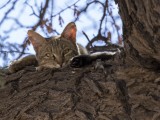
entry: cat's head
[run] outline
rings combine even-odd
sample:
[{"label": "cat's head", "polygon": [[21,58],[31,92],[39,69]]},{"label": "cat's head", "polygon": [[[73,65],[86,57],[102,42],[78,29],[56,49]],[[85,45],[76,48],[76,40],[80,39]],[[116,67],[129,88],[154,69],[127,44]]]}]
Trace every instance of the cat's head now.
[{"label": "cat's head", "polygon": [[75,23],[71,22],[65,28],[62,33],[59,37],[55,37],[47,38],[47,39],[43,37],[39,34],[31,30],[28,31],[28,34],[29,40],[32,44],[36,53],[36,57],[39,64],[39,67],[54,68],[58,68],[64,66],[70,62],[71,58],[72,58],[77,55],[78,55],[78,52],[76,44],[76,27]]}]

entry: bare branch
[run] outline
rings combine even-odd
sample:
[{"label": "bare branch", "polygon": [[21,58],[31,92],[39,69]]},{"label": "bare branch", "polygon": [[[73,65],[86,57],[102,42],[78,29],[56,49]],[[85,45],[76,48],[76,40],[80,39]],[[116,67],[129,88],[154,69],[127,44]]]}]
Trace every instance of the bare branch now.
[{"label": "bare branch", "polygon": [[73,6],[74,6],[81,0],[77,0],[76,2],[69,6],[68,6],[57,13],[53,15],[52,14],[52,18],[57,16],[58,15],[59,15],[66,10],[72,7]]},{"label": "bare branch", "polygon": [[103,14],[101,18],[99,27],[98,34],[101,34],[102,25],[103,21],[106,16],[106,11],[108,7],[108,0],[106,0],[105,3],[105,5],[103,7]]},{"label": "bare branch", "polygon": [[86,33],[83,31],[82,32],[87,39],[89,43],[90,41],[90,40]]},{"label": "bare branch", "polygon": [[12,7],[4,14],[4,16],[0,22],[0,27],[4,21],[5,20],[6,20],[8,15],[14,8],[17,2],[16,0],[12,3]]},{"label": "bare branch", "polygon": [[12,0],[8,0],[4,5],[0,7],[0,9],[1,9],[7,6],[11,1]]}]

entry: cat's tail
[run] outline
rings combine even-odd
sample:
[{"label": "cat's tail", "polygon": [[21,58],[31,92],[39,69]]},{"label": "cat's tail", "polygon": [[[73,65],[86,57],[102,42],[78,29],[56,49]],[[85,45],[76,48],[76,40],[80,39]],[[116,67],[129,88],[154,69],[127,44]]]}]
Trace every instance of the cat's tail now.
[{"label": "cat's tail", "polygon": [[104,60],[108,60],[112,58],[117,52],[114,52],[107,51],[103,52],[98,52],[90,54],[91,60],[92,61],[94,61],[98,59]]}]

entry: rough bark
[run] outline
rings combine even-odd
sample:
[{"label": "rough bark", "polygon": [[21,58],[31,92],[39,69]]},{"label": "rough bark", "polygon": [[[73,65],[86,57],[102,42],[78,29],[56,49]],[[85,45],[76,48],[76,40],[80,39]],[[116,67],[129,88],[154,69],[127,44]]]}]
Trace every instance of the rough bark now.
[{"label": "rough bark", "polygon": [[33,68],[29,69],[25,69],[14,74],[4,77],[7,82],[5,88],[0,91],[1,98],[0,103],[4,103],[0,105],[0,116],[1,120],[55,120],[72,120],[105,119],[128,118],[130,113],[130,106],[128,102],[128,94],[125,82],[122,80],[115,80],[112,74],[115,67],[111,67],[117,64],[107,63],[101,63],[104,64],[105,68],[100,68],[96,70],[93,66],[90,66],[83,68],[74,69],[69,67],[62,69],[58,69],[54,70],[50,69],[39,72],[35,71]]},{"label": "rough bark", "polygon": [[123,22],[124,42],[127,60],[128,64],[133,64],[142,66],[148,68],[160,69],[160,11],[160,1],[158,0],[116,0],[119,6],[120,10],[120,14]]},{"label": "rough bark", "polygon": [[[5,88],[1,89],[0,92],[1,99],[0,100],[0,116],[1,120],[129,120],[133,119],[144,120],[160,120],[160,90],[159,92],[160,77],[159,73],[154,71],[138,67],[132,66],[125,66],[122,59],[122,55],[116,55],[112,60],[103,62],[97,62],[93,63],[93,65],[82,68],[73,68],[67,67],[63,69],[50,69],[39,72],[32,68],[28,67],[25,69],[14,74],[8,75],[3,78],[6,82]],[[99,67],[96,70],[97,63]],[[103,65],[104,67],[100,66]]]},{"label": "rough bark", "polygon": [[118,54],[112,59],[108,61],[100,62],[98,61],[89,66],[82,68],[73,68],[67,67],[63,69],[50,69],[37,72],[33,67],[28,67],[14,74],[8,75],[0,74],[1,80],[6,81],[4,88],[0,90],[0,120],[159,120],[160,118],[160,59],[159,43],[160,33],[159,29],[160,21],[160,5],[159,0],[143,0],[139,1],[129,0],[117,0],[124,25],[123,27],[124,31],[124,53]]}]

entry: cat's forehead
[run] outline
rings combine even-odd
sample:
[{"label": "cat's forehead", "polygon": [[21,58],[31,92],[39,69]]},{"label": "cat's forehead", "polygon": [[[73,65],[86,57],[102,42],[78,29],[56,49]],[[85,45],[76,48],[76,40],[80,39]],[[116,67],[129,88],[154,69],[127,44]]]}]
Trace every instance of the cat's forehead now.
[{"label": "cat's forehead", "polygon": [[48,41],[52,40],[56,40],[60,39],[61,36],[59,34],[58,36],[53,36],[48,38],[44,38]]},{"label": "cat's forehead", "polygon": [[48,43],[53,45],[54,46],[65,46],[68,47],[66,46],[70,47],[74,47],[75,46],[74,43],[69,40],[68,40],[64,38],[63,38],[59,35],[60,36],[55,36],[48,38],[45,39],[49,42]]},{"label": "cat's forehead", "polygon": [[61,35],[57,35],[59,36],[53,36],[50,38],[56,40],[60,39]]}]

